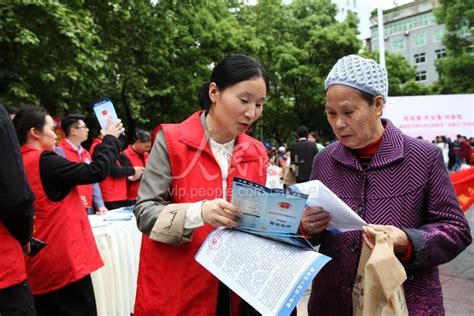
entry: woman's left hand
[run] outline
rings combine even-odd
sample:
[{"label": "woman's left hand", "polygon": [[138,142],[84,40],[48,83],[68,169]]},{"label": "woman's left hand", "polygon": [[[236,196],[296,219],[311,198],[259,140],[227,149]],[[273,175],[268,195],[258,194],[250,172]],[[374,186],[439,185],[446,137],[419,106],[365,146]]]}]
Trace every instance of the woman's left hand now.
[{"label": "woman's left hand", "polygon": [[405,254],[407,250],[408,244],[408,237],[404,231],[392,225],[376,225],[370,224],[363,227],[363,237],[364,241],[369,248],[369,249],[373,250],[375,245],[375,235],[379,232],[384,232],[390,236],[393,244],[395,254]]}]

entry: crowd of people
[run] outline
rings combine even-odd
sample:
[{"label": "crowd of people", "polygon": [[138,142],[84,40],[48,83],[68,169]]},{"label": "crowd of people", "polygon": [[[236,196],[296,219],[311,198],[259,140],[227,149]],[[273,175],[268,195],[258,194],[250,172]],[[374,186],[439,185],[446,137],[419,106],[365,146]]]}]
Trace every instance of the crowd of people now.
[{"label": "crowd of people", "polygon": [[[122,122],[110,122],[87,150],[81,145],[89,133],[83,117],[71,114],[61,120],[65,138],[57,145],[53,119],[43,108],[31,107],[21,109],[12,120],[4,109],[0,107],[0,140],[3,149],[0,190],[0,315],[93,315],[97,313],[90,274],[103,265],[86,214],[97,213],[102,214],[113,208],[133,205],[138,227],[143,234],[134,315],[258,315],[257,311],[195,261],[194,257],[205,239],[215,227],[238,227],[240,208],[231,203],[233,178],[240,177],[265,185],[273,168],[284,181],[286,172],[293,182],[321,181],[369,224],[360,231],[339,232],[327,229],[331,219],[331,211],[316,207],[306,207],[300,223],[300,233],[319,246],[320,252],[332,258],[316,276],[308,305],[308,315],[350,315],[352,311],[352,292],[363,243],[373,250],[376,233],[382,232],[391,237],[395,253],[409,277],[403,284],[408,312],[413,315],[444,315],[443,300],[437,266],[453,259],[472,242],[470,229],[457,200],[441,150],[437,145],[406,136],[388,120],[381,118],[388,93],[387,72],[374,61],[354,55],[342,57],[333,67],[325,81],[327,119],[337,140],[323,147],[316,135],[303,126],[298,129],[296,143],[289,148],[283,146],[268,153],[261,142],[245,133],[261,117],[269,91],[269,75],[260,63],[246,55],[229,55],[215,65],[209,80],[199,90],[200,109],[179,124],[159,124],[151,135],[140,130],[133,145],[125,146],[118,140],[123,131]],[[31,256],[31,246],[36,239],[46,242],[44,249]]]},{"label": "crowd of people", "polygon": [[[296,143],[290,150],[286,144],[278,148],[274,147],[268,150],[269,164],[267,172],[266,186],[270,188],[286,188],[288,185],[308,181],[311,171],[311,166],[314,156],[328,145],[335,140],[332,139],[322,144],[317,133],[313,131],[309,132],[305,126],[300,126],[296,133],[298,137]],[[449,172],[455,172],[464,168],[468,168],[474,164],[474,137],[469,138],[458,134],[454,141],[445,136],[437,136],[432,142],[438,146],[442,151],[444,163]],[[305,141],[314,143],[317,151],[314,151],[313,146],[307,146],[306,157],[302,159],[301,148]],[[423,140],[423,137],[419,136],[418,139]]]},{"label": "crowd of people", "polygon": [[433,142],[442,149],[444,161],[446,166],[448,170],[453,172],[458,171],[463,168],[469,167],[472,164],[474,164],[474,137],[466,138],[468,137],[458,134],[453,142],[449,137],[443,136],[437,136]]}]

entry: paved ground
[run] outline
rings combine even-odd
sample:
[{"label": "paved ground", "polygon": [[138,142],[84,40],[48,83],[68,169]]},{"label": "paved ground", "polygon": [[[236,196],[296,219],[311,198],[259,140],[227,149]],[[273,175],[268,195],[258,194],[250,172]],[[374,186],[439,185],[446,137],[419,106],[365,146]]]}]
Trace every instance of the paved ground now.
[{"label": "paved ground", "polygon": [[[468,248],[452,261],[444,265],[440,266],[440,277],[443,289],[444,300],[444,304],[447,316],[470,316],[474,315],[474,246],[472,243]],[[301,300],[298,305],[298,316],[307,316],[306,307],[309,295],[309,291]],[[465,215],[469,221],[471,228],[471,234],[474,234],[474,207],[473,205]]]}]

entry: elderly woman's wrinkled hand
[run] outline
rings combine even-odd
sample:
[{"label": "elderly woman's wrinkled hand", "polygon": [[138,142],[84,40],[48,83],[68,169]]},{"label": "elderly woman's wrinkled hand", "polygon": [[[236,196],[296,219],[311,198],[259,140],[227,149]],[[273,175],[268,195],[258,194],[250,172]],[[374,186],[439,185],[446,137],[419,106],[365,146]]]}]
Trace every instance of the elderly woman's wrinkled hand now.
[{"label": "elderly woman's wrinkled hand", "polygon": [[379,232],[384,232],[390,236],[393,244],[395,254],[405,254],[407,250],[408,244],[408,237],[404,231],[392,225],[376,225],[370,224],[363,227],[363,237],[364,241],[369,248],[369,249],[373,250],[375,243],[375,235]]},{"label": "elderly woman's wrinkled hand", "polygon": [[216,227],[220,226],[237,227],[239,226],[237,215],[241,212],[238,207],[222,199],[215,199],[208,201],[204,201],[201,208],[201,215],[203,219],[204,223],[209,224]]},{"label": "elderly woman's wrinkled hand", "polygon": [[321,232],[325,230],[328,226],[331,219],[330,214],[322,208],[318,207],[306,207],[301,221],[301,226],[304,232],[309,235],[313,235]]}]

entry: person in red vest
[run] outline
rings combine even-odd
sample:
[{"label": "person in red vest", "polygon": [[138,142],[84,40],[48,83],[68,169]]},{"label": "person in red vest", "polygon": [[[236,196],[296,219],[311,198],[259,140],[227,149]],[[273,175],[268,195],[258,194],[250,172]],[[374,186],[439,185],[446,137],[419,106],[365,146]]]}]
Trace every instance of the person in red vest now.
[{"label": "person in red vest", "polygon": [[234,177],[240,177],[265,185],[268,160],[265,148],[261,142],[247,135],[246,132],[261,115],[268,91],[268,74],[259,63],[246,55],[232,55],[223,59],[214,69],[210,80],[201,87],[199,95],[202,110],[195,113],[179,124],[165,124],[159,125],[154,144],[140,185],[138,201],[134,209],[139,229],[144,233],[141,247],[136,302],[134,315],[243,315],[253,309],[194,260],[195,253],[215,226],[238,226],[237,215],[240,211],[238,207],[231,204],[231,188]]},{"label": "person in red vest", "polygon": [[8,113],[3,106],[0,106],[0,147],[3,151],[0,157],[0,236],[0,315],[35,315],[34,303],[30,288],[26,279],[27,278],[24,259],[24,255],[29,253],[33,227],[33,203],[35,199],[26,179],[23,168],[23,164],[15,131]]},{"label": "person in red vest", "polygon": [[[99,184],[105,206],[110,210],[133,205],[134,203],[128,200],[127,189],[127,180],[130,176],[131,180],[140,178],[143,172],[143,167],[133,167],[125,154],[122,151],[112,168],[108,177]],[[93,154],[97,144],[102,140],[101,133],[98,136],[94,138],[89,151]]]},{"label": "person in red vest", "polygon": [[[128,146],[124,151],[124,155],[126,155],[129,160],[132,167],[136,167],[143,168],[140,170],[143,170],[148,160],[149,151],[151,148],[151,138],[149,133],[145,131],[140,130],[135,133],[136,139],[133,144]],[[138,190],[140,183],[140,176],[133,175],[129,177],[127,183],[127,195],[128,199],[131,203],[135,204],[137,199],[138,194]]]},{"label": "person in red vest", "polygon": [[106,178],[120,151],[120,143],[117,138],[123,130],[122,122],[110,123],[107,129],[102,144],[97,147],[91,163],[78,163],[69,161],[54,152],[56,137],[53,118],[42,108],[30,107],[20,110],[13,120],[20,145],[26,177],[36,198],[34,205],[35,213],[33,236],[47,243],[46,247],[35,256],[26,258],[26,269],[38,315],[96,315],[96,306],[90,274],[101,267],[103,263],[98,251],[87,215],[84,210],[77,185],[98,182]]},{"label": "person in red vest", "polygon": [[[80,145],[87,140],[89,130],[84,120],[84,116],[71,114],[62,119],[61,124],[61,128],[65,134],[65,139],[61,140],[55,151],[68,160],[76,162],[82,162],[89,163],[92,161],[91,156],[87,150]],[[107,208],[105,207],[100,188],[98,183],[91,184],[79,185],[78,189],[87,212],[89,215],[95,213],[102,215],[107,213]]]},{"label": "person in red vest", "polygon": [[471,146],[466,136],[461,136],[460,139],[461,146],[460,147],[459,156],[462,162],[463,163],[468,164],[468,165],[472,163],[470,160],[471,156]]},{"label": "person in red vest", "polygon": [[[142,172],[148,160],[148,153],[151,148],[151,140],[150,133],[140,130],[135,133],[135,142],[127,147],[123,152],[130,162],[131,166],[141,168]],[[134,204],[137,202],[138,192],[138,188],[140,185],[140,181],[141,176],[134,175],[127,178],[127,197],[130,202]]]}]

